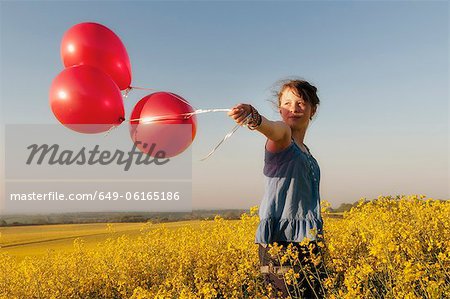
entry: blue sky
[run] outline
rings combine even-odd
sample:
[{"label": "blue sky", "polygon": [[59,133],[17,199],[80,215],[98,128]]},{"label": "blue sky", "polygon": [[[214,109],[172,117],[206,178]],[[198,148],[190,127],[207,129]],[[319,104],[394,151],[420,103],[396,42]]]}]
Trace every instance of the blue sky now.
[{"label": "blue sky", "polygon": [[[180,94],[198,108],[229,108],[240,102],[250,103],[269,119],[280,119],[269,102],[273,82],[289,76],[301,76],[318,87],[321,103],[317,117],[310,125],[305,140],[321,167],[321,198],[329,201],[335,206],[343,202],[354,202],[361,197],[374,198],[379,195],[422,194],[435,198],[450,198],[449,177],[449,2],[337,1],[312,2],[292,1],[157,2],[149,1],[56,2],[52,1],[20,2],[1,1],[1,77],[2,123],[57,123],[48,105],[48,90],[52,80],[63,68],[59,54],[59,47],[63,33],[75,24],[87,21],[102,23],[120,36],[130,56],[133,74],[132,85],[170,91]],[[198,116],[198,133],[193,145],[193,208],[246,208],[259,203],[263,193],[263,174],[264,137],[241,127],[209,160],[199,161],[235,124],[223,113]],[[129,115],[134,104],[149,92],[134,91],[126,101],[126,110]]]}]

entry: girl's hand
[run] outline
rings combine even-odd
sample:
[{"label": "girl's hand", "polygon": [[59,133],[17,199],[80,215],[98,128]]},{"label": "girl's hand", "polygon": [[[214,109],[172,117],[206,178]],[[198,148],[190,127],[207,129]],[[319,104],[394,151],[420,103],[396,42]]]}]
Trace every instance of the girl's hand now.
[{"label": "girl's hand", "polygon": [[237,123],[242,126],[243,125],[245,124],[244,121],[245,120],[247,116],[251,114],[251,109],[250,105],[246,104],[239,104],[235,106],[234,106],[231,111],[228,112],[228,115]]},{"label": "girl's hand", "polygon": [[[269,146],[274,153],[288,147],[291,143],[291,128],[287,124],[282,121],[271,121],[260,115],[261,119],[257,125],[257,131],[264,135],[268,138],[267,149]],[[242,126],[247,116],[251,115],[250,116],[249,120],[254,121],[252,118],[252,109],[251,105],[242,103],[233,107],[231,111],[228,112],[228,115],[237,123]],[[248,127],[253,131],[255,128]]]}]

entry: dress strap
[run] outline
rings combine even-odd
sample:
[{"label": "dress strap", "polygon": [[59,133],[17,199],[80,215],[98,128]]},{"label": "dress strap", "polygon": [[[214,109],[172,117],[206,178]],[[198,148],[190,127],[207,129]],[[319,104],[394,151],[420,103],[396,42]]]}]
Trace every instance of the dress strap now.
[{"label": "dress strap", "polygon": [[[307,149],[309,154],[311,155],[310,150],[308,147],[309,146],[305,146],[307,145],[303,143],[303,144],[306,148]],[[292,142],[299,148],[299,147],[296,143],[294,139],[291,137]]]},{"label": "dress strap", "polygon": [[309,153],[310,154],[311,154],[310,152],[310,148],[309,150],[308,145],[307,147],[305,143],[304,145],[307,149]]}]

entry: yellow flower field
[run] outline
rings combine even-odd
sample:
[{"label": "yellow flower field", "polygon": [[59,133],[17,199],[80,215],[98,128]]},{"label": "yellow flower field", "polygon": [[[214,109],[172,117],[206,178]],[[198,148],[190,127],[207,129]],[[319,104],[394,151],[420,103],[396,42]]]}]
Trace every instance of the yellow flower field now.
[{"label": "yellow flower field", "polygon": [[[62,251],[38,257],[28,257],[19,262],[6,253],[0,253],[0,298],[13,298],[266,298],[270,293],[262,284],[257,253],[258,246],[253,243],[255,230],[258,223],[257,208],[252,208],[248,214],[243,214],[239,221],[228,221],[218,217],[212,221],[203,221],[194,225],[187,223],[181,227],[170,229],[162,225],[143,224],[139,237],[124,236],[111,238],[98,244],[96,248],[86,248],[81,240],[76,240],[72,252]],[[450,202],[430,199],[423,196],[412,196],[383,197],[370,201],[361,200],[358,206],[345,213],[343,219],[329,218],[324,204],[325,242],[321,243],[327,276],[320,282],[328,298],[450,298]],[[286,273],[286,282],[293,285],[298,277],[293,273]],[[295,263],[295,255],[281,257],[284,263]],[[307,276],[314,280],[314,270]]]}]

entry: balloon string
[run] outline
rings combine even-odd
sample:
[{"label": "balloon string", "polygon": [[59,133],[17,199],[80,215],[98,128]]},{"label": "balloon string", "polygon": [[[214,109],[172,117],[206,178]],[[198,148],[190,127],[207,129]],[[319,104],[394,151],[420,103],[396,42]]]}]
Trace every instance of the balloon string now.
[{"label": "balloon string", "polygon": [[109,130],[105,132],[104,137],[106,137],[114,130],[120,126],[120,124],[118,125],[114,125],[108,129]]},{"label": "balloon string", "polygon": [[192,112],[185,113],[179,114],[175,114],[156,116],[147,117],[141,118],[131,119],[128,121],[132,122],[149,123],[157,121],[173,120],[180,119],[180,115],[182,120],[183,119],[188,119],[194,115],[199,114],[215,112],[227,112],[232,110],[230,109],[223,109],[219,108],[221,109],[198,109]]},{"label": "balloon string", "polygon": [[[226,134],[224,138],[209,152],[206,156],[199,160],[202,161],[203,161],[209,158],[222,144],[224,142],[228,139],[238,130],[241,125],[239,124],[238,124],[227,134]],[[250,113],[244,120],[243,126],[247,125],[249,121],[251,118],[252,114]]]},{"label": "balloon string", "polygon": [[[139,121],[144,120],[144,123],[150,123],[155,121],[159,121],[173,119],[177,119],[176,116],[183,116],[183,119],[187,119],[197,114],[209,113],[214,112],[228,112],[232,109],[225,109],[219,108],[217,109],[198,109],[192,112],[172,115],[157,116],[145,118],[131,119],[128,121]],[[233,127],[231,131],[227,133],[221,141],[204,157],[199,160],[204,161],[214,154],[222,144],[234,134],[242,125],[238,124]],[[105,137],[109,135],[109,134],[120,125],[114,125],[105,133]],[[246,126],[251,118],[251,113],[244,119],[242,126]]]},{"label": "balloon string", "polygon": [[127,89],[131,89],[129,90],[134,89],[142,90],[153,91],[157,91],[157,89],[147,88],[139,87],[135,86],[131,86]]},{"label": "balloon string", "polygon": [[[123,96],[125,98],[127,98],[130,91],[134,89],[138,90],[153,91],[159,91],[156,89],[147,88],[134,86],[130,86],[126,89],[125,90]],[[184,103],[191,107],[195,110],[198,110],[194,106],[182,98],[180,97],[175,94],[171,93],[172,95]]]},{"label": "balloon string", "polygon": [[124,90],[122,95],[124,99],[128,98],[129,92],[130,92],[132,88],[130,87],[128,87],[128,88]]}]

